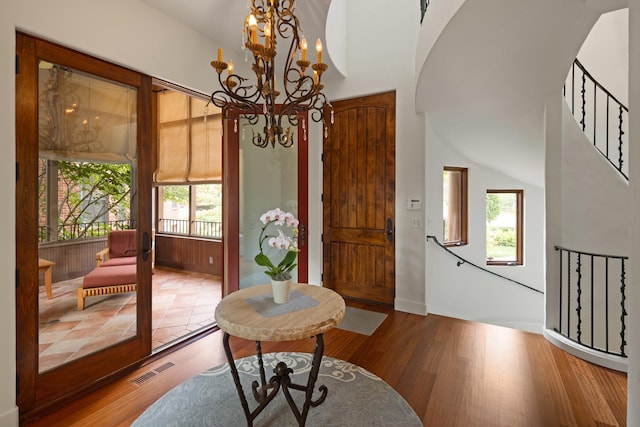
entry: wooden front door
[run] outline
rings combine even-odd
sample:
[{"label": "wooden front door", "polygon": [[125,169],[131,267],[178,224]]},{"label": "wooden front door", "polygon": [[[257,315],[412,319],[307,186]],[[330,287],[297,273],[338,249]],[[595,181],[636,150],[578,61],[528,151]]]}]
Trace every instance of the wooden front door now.
[{"label": "wooden front door", "polygon": [[345,100],[333,103],[335,120],[324,141],[323,158],[323,284],[344,296],[388,304],[392,304],[395,296],[395,245],[394,241],[395,219],[394,211],[395,201],[395,92]]}]

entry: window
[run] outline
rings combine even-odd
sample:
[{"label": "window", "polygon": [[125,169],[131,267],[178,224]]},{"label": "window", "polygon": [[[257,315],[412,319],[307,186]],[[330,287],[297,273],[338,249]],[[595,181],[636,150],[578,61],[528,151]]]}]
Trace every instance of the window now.
[{"label": "window", "polygon": [[201,184],[199,185],[170,185],[158,187],[158,224],[157,229],[159,233],[177,234],[221,239],[222,235],[222,184]]},{"label": "window", "polygon": [[156,89],[157,149],[157,165],[154,175],[154,183],[157,187],[157,232],[162,233],[213,238],[222,238],[222,126],[220,109],[195,96],[158,85]]},{"label": "window", "polygon": [[487,190],[486,201],[486,257],[488,265],[523,265],[523,190]]},{"label": "window", "polygon": [[443,172],[443,238],[444,244],[448,246],[461,245],[465,245],[468,243],[467,236],[467,168],[453,167],[445,166]]}]

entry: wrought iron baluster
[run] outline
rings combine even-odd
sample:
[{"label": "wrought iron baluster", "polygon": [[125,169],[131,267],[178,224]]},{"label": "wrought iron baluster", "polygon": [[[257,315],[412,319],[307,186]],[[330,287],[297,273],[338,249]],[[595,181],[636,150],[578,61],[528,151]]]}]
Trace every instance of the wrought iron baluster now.
[{"label": "wrought iron baluster", "polygon": [[560,271],[560,278],[559,282],[560,284],[559,289],[560,287],[559,302],[559,326],[558,328],[559,332],[562,332],[562,328],[563,306],[562,302],[563,294],[562,296],[563,283],[563,279],[562,281],[563,275],[563,250],[559,250],[560,260],[559,259]]},{"label": "wrought iron baluster", "polygon": [[586,95],[585,97],[586,91],[586,74],[583,69],[581,83],[581,99],[582,103],[581,108],[581,118],[580,122],[582,131],[584,132],[586,127]]},{"label": "wrought iron baluster", "polygon": [[626,289],[625,278],[626,274],[625,267],[625,261],[623,258],[622,262],[621,275],[621,289],[620,287],[621,295],[621,314],[620,318],[621,324],[621,330],[620,335],[621,339],[620,350],[620,354],[624,357],[626,357],[625,351],[626,341],[626,325],[625,318],[627,314],[625,306],[626,304]]},{"label": "wrought iron baluster", "polygon": [[570,337],[571,335],[571,326],[570,328],[571,322],[571,252],[568,251],[567,254],[567,330],[566,335]]},{"label": "wrought iron baluster", "polygon": [[582,303],[581,299],[582,289],[581,278],[582,280],[581,263],[581,255],[582,254],[578,253],[577,258],[577,269],[576,267],[577,279],[576,285],[577,291],[577,305],[576,309],[577,319],[577,342],[582,343],[581,339],[582,331]]},{"label": "wrought iron baluster", "polygon": [[610,102],[610,95],[607,94],[606,111],[606,118],[607,116],[606,123],[606,157],[609,158],[609,133],[610,131],[609,126],[609,122],[610,108],[609,110]]},{"label": "wrought iron baluster", "polygon": [[605,259],[605,349],[608,353],[609,349],[609,279],[608,281],[609,275],[609,259],[607,256]]},{"label": "wrought iron baluster", "polygon": [[619,164],[618,168],[622,173],[623,157],[622,147],[623,143],[623,138],[624,132],[622,128],[623,126],[623,109],[621,105],[619,107],[619,123],[618,127],[619,133],[619,143],[618,147],[619,159]]},{"label": "wrought iron baluster", "polygon": [[572,81],[571,102],[571,111],[574,116],[575,114],[575,70],[576,64],[575,61],[572,65]]},{"label": "wrought iron baluster", "polygon": [[593,137],[594,145],[596,144],[597,138],[596,132],[597,124],[597,82],[594,81],[593,84],[594,88],[593,99]]},{"label": "wrought iron baluster", "polygon": [[423,20],[427,10],[430,3],[430,0],[421,0],[420,5],[421,3],[421,18],[420,22],[422,23]]},{"label": "wrought iron baluster", "polygon": [[594,299],[594,257],[592,254],[590,257],[590,272],[591,278],[590,289],[591,293],[590,298],[590,338],[591,346],[593,347],[595,346],[594,339]]}]

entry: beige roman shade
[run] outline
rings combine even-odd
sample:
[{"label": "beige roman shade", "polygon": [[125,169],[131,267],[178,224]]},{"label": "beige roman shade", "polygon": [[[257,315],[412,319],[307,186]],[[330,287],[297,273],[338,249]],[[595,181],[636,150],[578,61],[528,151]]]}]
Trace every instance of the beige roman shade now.
[{"label": "beige roman shade", "polygon": [[158,161],[157,168],[154,174],[154,183],[161,184],[214,183],[221,182],[222,176],[222,133],[220,109],[202,100],[174,91],[166,90],[159,93],[157,98],[158,120]]}]

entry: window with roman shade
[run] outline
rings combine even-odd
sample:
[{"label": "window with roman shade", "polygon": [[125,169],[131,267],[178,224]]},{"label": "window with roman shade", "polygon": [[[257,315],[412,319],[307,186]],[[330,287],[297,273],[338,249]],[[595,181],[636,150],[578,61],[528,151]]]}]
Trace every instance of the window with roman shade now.
[{"label": "window with roman shade", "polygon": [[171,90],[163,90],[157,94],[157,113],[158,127],[157,156],[157,168],[154,174],[154,183],[158,185],[177,184],[210,183],[220,183],[222,179],[222,129],[221,110],[204,100]]}]

